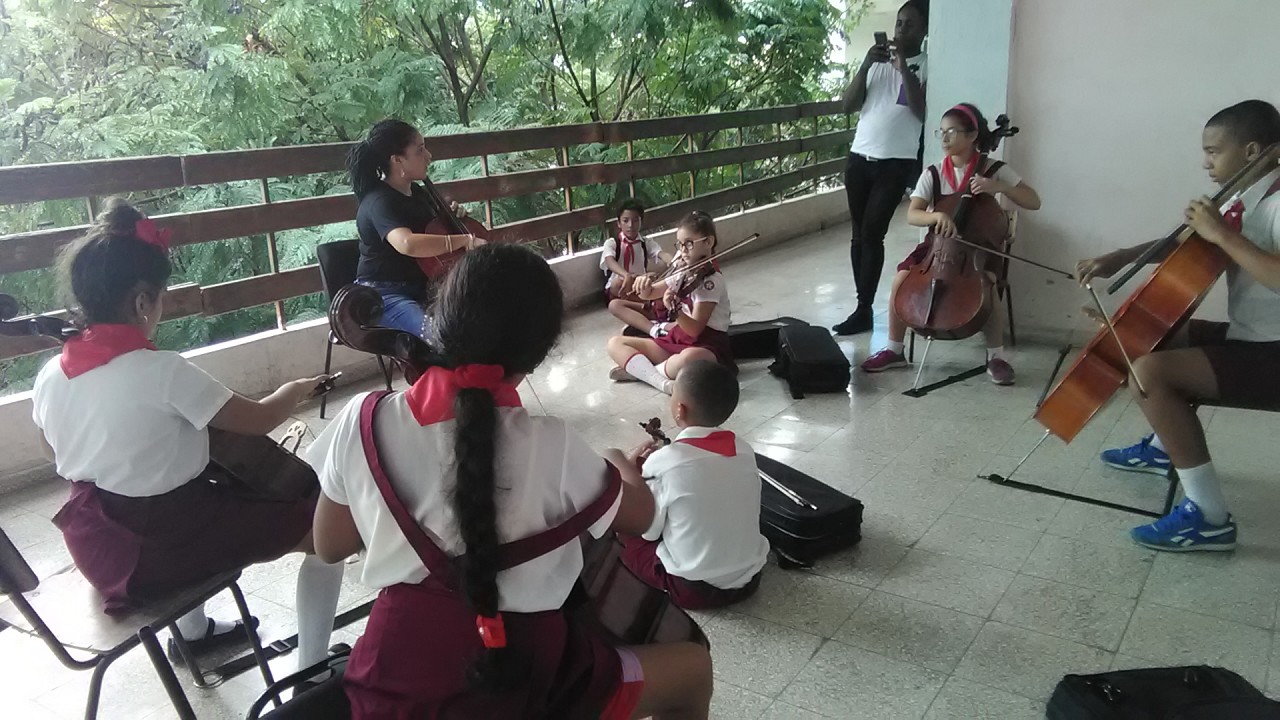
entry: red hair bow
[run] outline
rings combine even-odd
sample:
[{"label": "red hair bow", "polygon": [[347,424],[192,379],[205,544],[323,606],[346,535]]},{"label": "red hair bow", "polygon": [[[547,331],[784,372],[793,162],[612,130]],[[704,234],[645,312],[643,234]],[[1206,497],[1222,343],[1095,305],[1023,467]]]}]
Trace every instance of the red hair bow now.
[{"label": "red hair bow", "polygon": [[147,243],[155,246],[166,252],[170,250],[170,241],[171,233],[170,229],[158,227],[154,221],[150,219],[145,218],[136,222],[135,233],[138,238]]},{"label": "red hair bow", "polygon": [[464,389],[474,388],[493,391],[501,385],[506,373],[504,366],[493,364],[464,364],[456,368],[454,372],[457,386]]},{"label": "red hair bow", "polygon": [[507,641],[504,622],[500,613],[496,613],[494,617],[488,617],[481,615],[477,615],[477,629],[484,646],[489,649],[497,649],[506,647]]}]

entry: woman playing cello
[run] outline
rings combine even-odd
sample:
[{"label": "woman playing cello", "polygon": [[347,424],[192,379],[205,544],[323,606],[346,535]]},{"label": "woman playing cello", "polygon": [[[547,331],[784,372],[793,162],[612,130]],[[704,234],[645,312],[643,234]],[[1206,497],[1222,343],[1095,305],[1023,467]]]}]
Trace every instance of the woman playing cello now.
[{"label": "woman playing cello", "polygon": [[[425,180],[432,156],[426,148],[423,136],[412,126],[400,120],[388,119],[376,123],[352,149],[346,161],[353,189],[359,201],[357,219],[360,253],[357,281],[378,291],[384,302],[382,325],[404,330],[432,343],[427,308],[434,294],[434,285],[419,265],[418,258],[436,257],[482,245],[485,241],[470,234],[430,234],[426,231],[439,212],[427,191],[418,183]],[[449,208],[460,216],[465,216],[465,210],[455,203]]]}]

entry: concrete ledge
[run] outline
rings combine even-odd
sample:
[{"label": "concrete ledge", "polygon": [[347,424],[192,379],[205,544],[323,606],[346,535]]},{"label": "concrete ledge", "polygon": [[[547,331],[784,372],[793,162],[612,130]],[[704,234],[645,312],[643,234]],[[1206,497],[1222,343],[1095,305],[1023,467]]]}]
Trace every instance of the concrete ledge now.
[{"label": "concrete ledge", "polygon": [[[286,331],[270,331],[190,351],[186,355],[197,365],[236,391],[253,396],[263,395],[289,380],[321,373],[328,332],[327,320],[316,320],[292,326]],[[762,237],[727,260],[759,251],[772,245],[816,232],[846,221],[848,214],[843,188],[835,189],[716,218],[721,250],[730,248],[755,231]],[[0,493],[53,476],[53,470],[40,451],[39,432],[31,418],[31,393],[25,392],[0,399]],[[603,275],[599,268],[599,249],[551,261],[570,307],[581,308],[603,304]],[[373,357],[342,347],[334,347],[333,368],[353,380],[373,376],[379,371]],[[674,230],[651,236],[669,250],[673,248]]]}]

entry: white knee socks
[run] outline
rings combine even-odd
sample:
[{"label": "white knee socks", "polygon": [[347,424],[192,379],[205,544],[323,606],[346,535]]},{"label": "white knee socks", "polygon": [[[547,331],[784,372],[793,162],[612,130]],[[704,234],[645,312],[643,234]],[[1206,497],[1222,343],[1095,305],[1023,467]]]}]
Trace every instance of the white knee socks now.
[{"label": "white knee socks", "polygon": [[1206,521],[1214,525],[1221,525],[1226,522],[1228,515],[1228,505],[1211,462],[1192,468],[1177,468],[1178,476],[1187,498],[1193,501],[1200,509]]},{"label": "white knee socks", "polygon": [[666,361],[656,366],[641,353],[636,353],[626,363],[625,370],[635,378],[667,394],[671,393],[671,381],[667,376],[665,370]]},{"label": "white knee socks", "polygon": [[321,661],[327,656],[329,640],[333,627],[345,563],[328,564],[315,555],[307,555],[299,568],[296,595],[296,610],[298,622],[298,669],[302,669]]}]

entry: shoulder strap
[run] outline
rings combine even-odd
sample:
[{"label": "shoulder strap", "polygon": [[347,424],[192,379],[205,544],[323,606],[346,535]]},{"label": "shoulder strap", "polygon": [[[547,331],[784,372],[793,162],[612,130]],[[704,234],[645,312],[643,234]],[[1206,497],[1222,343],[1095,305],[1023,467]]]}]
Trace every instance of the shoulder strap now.
[{"label": "shoulder strap", "polygon": [[994,177],[1005,164],[1004,162],[999,160],[989,161],[985,168],[983,174],[986,177],[990,178]]},{"label": "shoulder strap", "polygon": [[[398,526],[416,553],[433,576],[451,586],[454,579],[453,562],[426,533],[395,492],[379,458],[373,426],[374,415],[378,404],[389,392],[381,391],[369,395],[362,404],[360,421],[361,437],[367,463],[382,496]],[[611,508],[621,491],[621,477],[616,468],[605,462],[610,476],[604,492],[588,506],[557,525],[530,536],[506,543],[499,547],[499,570],[506,570],[547,554],[567,544],[582,534]]]},{"label": "shoulder strap", "polygon": [[941,192],[941,179],[940,174],[936,165],[930,165],[928,168],[931,178],[933,186],[932,196],[928,199],[931,205],[935,205],[938,198]]}]

